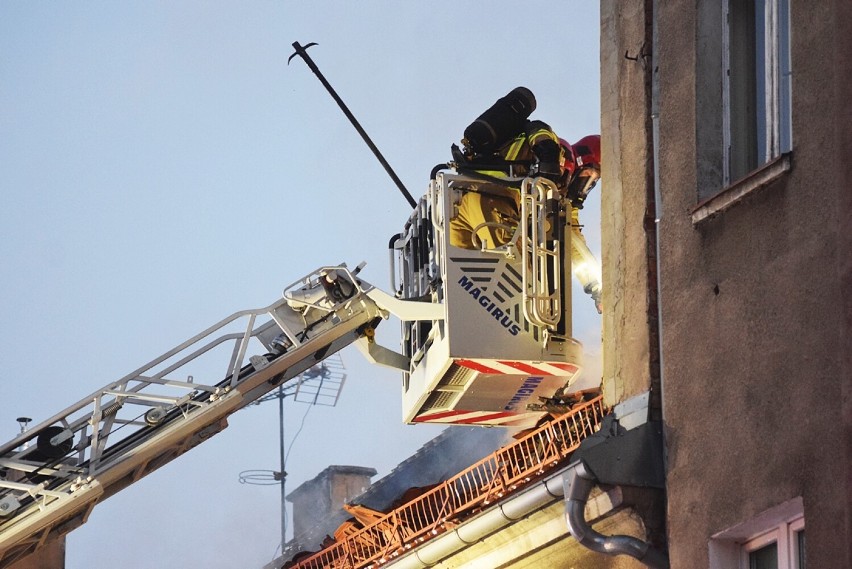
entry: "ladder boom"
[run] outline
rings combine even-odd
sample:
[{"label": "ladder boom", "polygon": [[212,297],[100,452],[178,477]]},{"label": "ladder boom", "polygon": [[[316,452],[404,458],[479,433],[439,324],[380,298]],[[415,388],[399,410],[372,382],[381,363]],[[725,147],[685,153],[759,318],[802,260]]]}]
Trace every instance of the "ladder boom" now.
[{"label": "ladder boom", "polygon": [[[226,428],[228,416],[304,372],[366,334],[389,313],[364,292],[374,287],[360,281],[345,265],[322,267],[285,289],[282,299],[264,308],[237,312],[122,378],[109,384],[0,447],[0,468],[6,474],[0,478],[0,567],[5,567],[42,546],[48,539],[60,536],[84,523],[95,504],[128,486]],[[220,377],[217,383],[199,383],[194,377]]]}]

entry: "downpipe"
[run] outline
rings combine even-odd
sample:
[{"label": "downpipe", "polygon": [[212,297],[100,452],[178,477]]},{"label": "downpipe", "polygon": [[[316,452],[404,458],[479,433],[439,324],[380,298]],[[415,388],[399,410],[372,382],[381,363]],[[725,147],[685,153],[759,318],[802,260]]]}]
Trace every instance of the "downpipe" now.
[{"label": "downpipe", "polygon": [[596,552],[611,556],[620,555],[630,555],[652,569],[669,569],[669,561],[665,555],[652,547],[646,542],[634,537],[623,535],[606,536],[594,530],[585,519],[585,507],[591,491],[597,484],[596,478],[586,468],[583,462],[579,461],[572,466],[564,476],[567,524],[570,532],[581,545]]}]

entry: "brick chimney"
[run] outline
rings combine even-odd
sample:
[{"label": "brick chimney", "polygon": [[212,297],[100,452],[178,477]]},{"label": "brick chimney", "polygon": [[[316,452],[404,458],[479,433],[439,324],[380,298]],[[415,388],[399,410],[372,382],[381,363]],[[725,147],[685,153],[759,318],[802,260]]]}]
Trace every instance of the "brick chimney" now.
[{"label": "brick chimney", "polygon": [[333,465],[328,467],[311,480],[305,482],[287,495],[287,500],[293,504],[293,541],[298,543],[301,550],[318,550],[326,535],[331,535],[341,523],[350,517],[342,508],[343,504],[364,492],[370,485],[371,479],[377,472],[375,468]]}]

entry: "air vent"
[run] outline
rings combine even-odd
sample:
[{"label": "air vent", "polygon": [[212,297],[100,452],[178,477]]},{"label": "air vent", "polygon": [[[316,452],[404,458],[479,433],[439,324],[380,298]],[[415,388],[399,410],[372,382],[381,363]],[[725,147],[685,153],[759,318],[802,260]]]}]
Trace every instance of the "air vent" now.
[{"label": "air vent", "polygon": [[441,386],[445,385],[452,386],[465,386],[471,381],[477,372],[468,368],[462,367],[454,363],[453,362],[440,383]]},{"label": "air vent", "polygon": [[447,409],[451,409],[453,406],[455,398],[460,394],[456,392],[448,392],[436,391],[431,394],[426,403],[422,408],[421,412]]}]

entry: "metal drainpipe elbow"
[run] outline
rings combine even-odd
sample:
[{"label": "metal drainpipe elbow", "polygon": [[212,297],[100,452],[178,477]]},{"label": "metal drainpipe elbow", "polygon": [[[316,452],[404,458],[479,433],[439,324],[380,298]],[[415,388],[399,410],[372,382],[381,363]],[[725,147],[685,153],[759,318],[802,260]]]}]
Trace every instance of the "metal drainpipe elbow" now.
[{"label": "metal drainpipe elbow", "polygon": [[590,473],[582,462],[579,462],[565,474],[566,489],[565,493],[566,503],[566,517],[569,530],[581,545],[591,550],[611,556],[623,554],[633,557],[653,569],[669,569],[669,562],[666,556],[653,548],[648,543],[633,537],[624,535],[606,536],[592,529],[585,519],[585,507],[592,489],[597,483],[594,475]]}]

